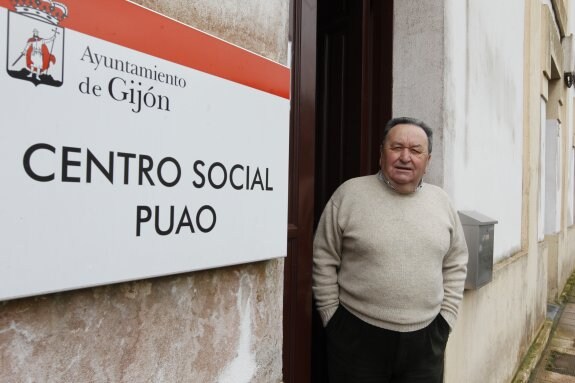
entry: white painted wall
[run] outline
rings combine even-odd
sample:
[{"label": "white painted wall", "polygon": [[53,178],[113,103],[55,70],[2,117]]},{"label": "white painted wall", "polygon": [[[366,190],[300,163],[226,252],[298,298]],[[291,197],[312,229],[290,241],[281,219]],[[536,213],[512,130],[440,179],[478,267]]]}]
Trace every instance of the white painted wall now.
[{"label": "white painted wall", "polygon": [[[575,143],[573,139],[573,125],[574,121],[573,116],[573,108],[575,88],[573,86],[567,90],[565,103],[567,119],[565,127],[567,130],[568,152],[567,188],[567,211],[566,224],[569,226],[574,224],[575,220],[575,152],[574,147]],[[575,43],[566,41],[565,45],[572,43],[570,53],[567,46],[564,46],[564,61],[565,71],[567,71],[575,69]],[[566,35],[574,39],[575,37],[572,36],[575,22],[575,3],[571,1],[567,3],[568,12],[567,10],[568,17]]]},{"label": "white painted wall", "polygon": [[540,141],[539,176],[538,211],[538,219],[537,223],[538,229],[538,241],[542,241],[544,238],[545,232],[544,232],[546,196],[545,180],[546,178],[546,168],[544,160],[546,149],[546,136],[545,132],[546,120],[546,100],[541,96],[540,113],[540,134],[539,132]]},{"label": "white painted wall", "polygon": [[445,184],[458,210],[475,210],[499,221],[495,229],[494,262],[502,260],[520,249],[521,243],[521,222],[523,158],[523,83],[524,3],[519,1],[504,2],[493,0],[466,2],[446,0],[445,16],[447,29],[445,51],[448,64],[445,68],[446,85],[445,130]]},{"label": "white painted wall", "polygon": [[567,213],[567,226],[573,225],[574,221],[574,209],[573,211],[574,203],[574,179],[575,155],[575,150],[573,149],[572,130],[570,128],[569,141],[569,148],[568,159],[569,163],[568,172],[568,192],[567,196],[568,200]]},{"label": "white painted wall", "polygon": [[[549,246],[546,241],[537,242],[540,131],[539,108],[543,111],[541,124],[545,126],[545,102],[540,100],[540,80],[536,75],[526,76],[525,69],[535,74],[539,73],[541,41],[541,4],[538,0],[520,1],[403,0],[394,3],[394,30],[393,115],[408,111],[431,123],[438,133],[435,138],[441,142],[440,163],[432,162],[433,174],[427,180],[441,184],[453,198],[456,208],[476,210],[500,221],[496,227],[493,281],[480,289],[466,291],[458,320],[448,344],[445,377],[447,383],[510,382],[545,317],[549,271]],[[528,240],[521,252],[521,228],[524,221]],[[524,171],[532,178],[524,192],[522,178]],[[425,68],[415,83],[409,83],[418,68]],[[437,66],[442,64],[441,79],[437,80]],[[575,230],[569,230],[569,242],[575,238]],[[417,43],[418,36],[425,36],[425,44]],[[529,39],[528,51],[524,52],[526,34]],[[561,267],[567,270],[572,263],[565,261]],[[522,218],[522,207],[525,202],[527,215]],[[529,19],[529,30],[524,27],[524,21]],[[556,242],[563,247],[560,235]]]},{"label": "white painted wall", "polygon": [[457,209],[477,211],[499,221],[495,230],[494,263],[501,260],[521,249],[521,233],[523,130],[523,71],[524,3],[520,1],[501,2],[496,0],[474,1],[444,0],[440,2],[432,0],[404,0],[394,3],[393,116],[407,115],[421,118],[433,127],[435,135],[432,162],[425,181],[443,186],[451,196]]},{"label": "white painted wall", "polygon": [[402,0],[394,2],[393,80],[392,87],[393,94],[392,111],[394,117],[407,116],[422,119],[434,130],[432,161],[425,177],[425,181],[443,187],[444,179],[444,171],[442,129],[443,125],[444,63],[445,57],[443,49],[444,19],[443,3],[435,0]]},{"label": "white painted wall", "polygon": [[545,173],[544,178],[545,200],[544,211],[544,234],[556,234],[561,228],[560,216],[561,218],[561,165],[560,142],[561,126],[557,120],[547,120],[545,125],[542,127],[545,137],[545,151],[541,153],[544,160],[544,169]]}]

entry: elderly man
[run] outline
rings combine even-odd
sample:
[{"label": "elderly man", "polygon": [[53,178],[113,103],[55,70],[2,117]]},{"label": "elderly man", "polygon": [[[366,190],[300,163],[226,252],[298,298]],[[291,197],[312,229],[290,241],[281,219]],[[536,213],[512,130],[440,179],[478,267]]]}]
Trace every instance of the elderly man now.
[{"label": "elderly man", "polygon": [[462,296],[466,274],[467,248],[458,215],[445,192],[437,186],[421,182],[430,160],[432,145],[432,131],[424,122],[410,118],[395,118],[386,124],[380,152],[380,170],[378,174],[349,180],[337,189],[326,206],[319,223],[314,240],[313,290],[320,315],[326,329],[329,383],[391,382],[396,383],[442,383],[444,352],[449,334],[455,323]]}]

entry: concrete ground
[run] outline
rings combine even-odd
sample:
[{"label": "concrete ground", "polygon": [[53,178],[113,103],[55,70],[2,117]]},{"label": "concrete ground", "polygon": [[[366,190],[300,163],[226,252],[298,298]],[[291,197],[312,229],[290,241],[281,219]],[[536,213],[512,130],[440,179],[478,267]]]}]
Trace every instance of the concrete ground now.
[{"label": "concrete ground", "polygon": [[561,297],[559,305],[550,305],[549,316],[551,325],[549,327],[549,337],[540,359],[535,368],[530,375],[529,383],[575,383],[575,292],[574,273]]}]

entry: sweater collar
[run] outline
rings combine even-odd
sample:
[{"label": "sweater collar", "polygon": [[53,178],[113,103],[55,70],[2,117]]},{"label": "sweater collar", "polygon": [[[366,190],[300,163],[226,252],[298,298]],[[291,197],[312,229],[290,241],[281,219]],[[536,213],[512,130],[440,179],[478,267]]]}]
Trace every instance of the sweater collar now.
[{"label": "sweater collar", "polygon": [[[389,180],[384,176],[382,171],[380,170],[377,175],[378,179],[382,181],[387,187],[397,193],[399,193],[397,190]],[[423,183],[421,179],[420,181],[413,193],[417,192],[419,190],[423,187]]]}]

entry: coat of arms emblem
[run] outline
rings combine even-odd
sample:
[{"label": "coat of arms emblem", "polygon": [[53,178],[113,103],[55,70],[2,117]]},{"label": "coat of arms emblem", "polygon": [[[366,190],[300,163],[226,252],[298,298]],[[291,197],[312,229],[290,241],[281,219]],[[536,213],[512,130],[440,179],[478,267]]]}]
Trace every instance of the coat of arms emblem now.
[{"label": "coat of arms emblem", "polygon": [[31,82],[35,85],[61,86],[63,82],[64,68],[63,62],[64,54],[64,29],[59,26],[60,22],[68,15],[68,9],[64,4],[49,0],[12,0],[15,11],[10,11],[8,17],[7,72],[11,77]]}]

